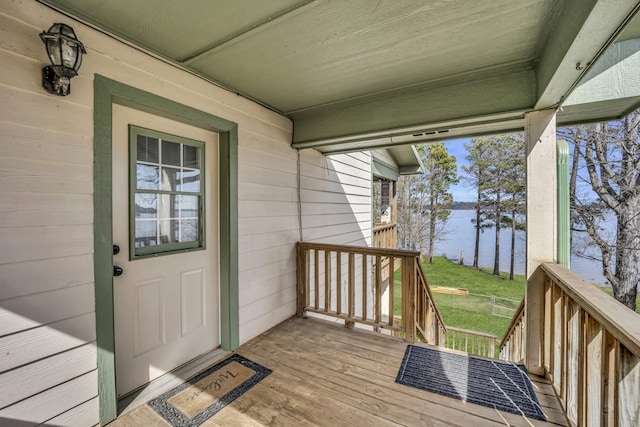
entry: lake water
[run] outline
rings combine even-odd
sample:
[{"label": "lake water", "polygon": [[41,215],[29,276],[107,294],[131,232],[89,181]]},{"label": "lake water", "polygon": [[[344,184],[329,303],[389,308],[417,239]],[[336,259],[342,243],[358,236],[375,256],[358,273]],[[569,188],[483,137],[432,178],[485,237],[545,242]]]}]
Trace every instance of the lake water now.
[{"label": "lake water", "polygon": [[[446,229],[446,235],[435,244],[435,254],[445,256],[451,259],[459,259],[461,251],[464,251],[464,265],[471,265],[473,261],[475,238],[475,230],[474,225],[471,221],[475,216],[475,210],[453,210],[449,218]],[[572,252],[571,261],[571,270],[590,282],[608,286],[608,281],[602,276],[602,267],[600,262],[580,257]],[[494,256],[495,228],[487,228],[480,236],[479,267],[493,268],[494,262]],[[515,274],[525,274],[525,231],[517,231],[515,243]],[[510,229],[502,229],[501,233],[500,252],[500,271],[509,272],[511,236]],[[574,240],[578,240],[584,236],[574,235]]]}]

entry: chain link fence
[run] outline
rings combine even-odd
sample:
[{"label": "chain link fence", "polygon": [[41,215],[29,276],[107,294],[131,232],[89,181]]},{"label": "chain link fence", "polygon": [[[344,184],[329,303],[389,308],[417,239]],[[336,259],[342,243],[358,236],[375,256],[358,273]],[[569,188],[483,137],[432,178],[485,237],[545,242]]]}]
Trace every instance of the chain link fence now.
[{"label": "chain link fence", "polygon": [[469,293],[468,295],[453,294],[446,294],[434,293],[433,297],[439,307],[447,306],[452,308],[477,312],[489,315],[511,319],[520,305],[521,300],[516,300],[489,295],[485,295]]}]

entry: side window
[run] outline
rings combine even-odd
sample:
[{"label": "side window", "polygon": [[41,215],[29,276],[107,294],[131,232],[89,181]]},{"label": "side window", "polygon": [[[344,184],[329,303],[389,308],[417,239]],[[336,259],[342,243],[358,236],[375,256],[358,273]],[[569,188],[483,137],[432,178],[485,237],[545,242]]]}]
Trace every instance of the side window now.
[{"label": "side window", "polygon": [[204,248],[204,143],[158,132],[130,125],[130,252],[132,258]]}]

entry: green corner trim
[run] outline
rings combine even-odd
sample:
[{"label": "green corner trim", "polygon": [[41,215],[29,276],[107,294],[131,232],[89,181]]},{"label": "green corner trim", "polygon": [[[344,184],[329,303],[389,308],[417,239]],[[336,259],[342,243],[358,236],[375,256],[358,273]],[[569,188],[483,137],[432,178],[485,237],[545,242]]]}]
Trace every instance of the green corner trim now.
[{"label": "green corner trim", "polygon": [[571,251],[570,232],[570,206],[569,183],[569,149],[567,141],[563,140],[557,140],[557,213],[558,217],[557,222],[557,231],[558,235],[557,246],[557,262],[562,265],[568,268],[570,267],[570,255]]},{"label": "green corner trim", "polygon": [[239,344],[238,257],[238,131],[237,124],[202,111],[95,74],[94,83],[94,266],[96,313],[98,382],[100,422],[103,426],[117,417],[117,397],[116,393],[113,292],[112,215],[112,104],[118,104],[216,132],[219,136],[220,164],[219,168],[220,240],[220,308],[221,344],[225,350],[235,350]]}]

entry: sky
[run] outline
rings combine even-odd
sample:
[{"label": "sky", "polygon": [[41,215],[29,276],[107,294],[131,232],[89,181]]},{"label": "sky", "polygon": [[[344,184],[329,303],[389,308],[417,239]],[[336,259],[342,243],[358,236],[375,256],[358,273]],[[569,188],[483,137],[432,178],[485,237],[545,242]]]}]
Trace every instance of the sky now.
[{"label": "sky", "polygon": [[[471,142],[471,138],[465,138],[461,139],[457,139],[444,141],[444,144],[449,154],[455,156],[458,170],[458,176],[461,178],[465,175],[464,171],[462,169],[462,165],[468,165],[468,162],[465,158],[468,153],[464,145]],[[459,183],[451,186],[450,191],[453,195],[454,201],[459,202],[472,202],[476,200],[477,194],[476,189],[468,182],[463,179],[460,179]]]},{"label": "sky", "polygon": [[[459,183],[451,186],[449,191],[453,194],[454,202],[475,202],[477,197],[477,191],[470,183],[463,179],[466,173],[462,170],[462,166],[470,164],[465,158],[468,154],[465,144],[471,144],[471,138],[461,138],[463,139],[446,140],[441,142],[443,142],[449,154],[456,157],[458,177],[461,178]],[[578,190],[580,197],[584,200],[593,199],[595,195],[592,190],[585,170],[582,167],[579,171]],[[569,142],[569,152],[573,153],[573,145]]]}]

